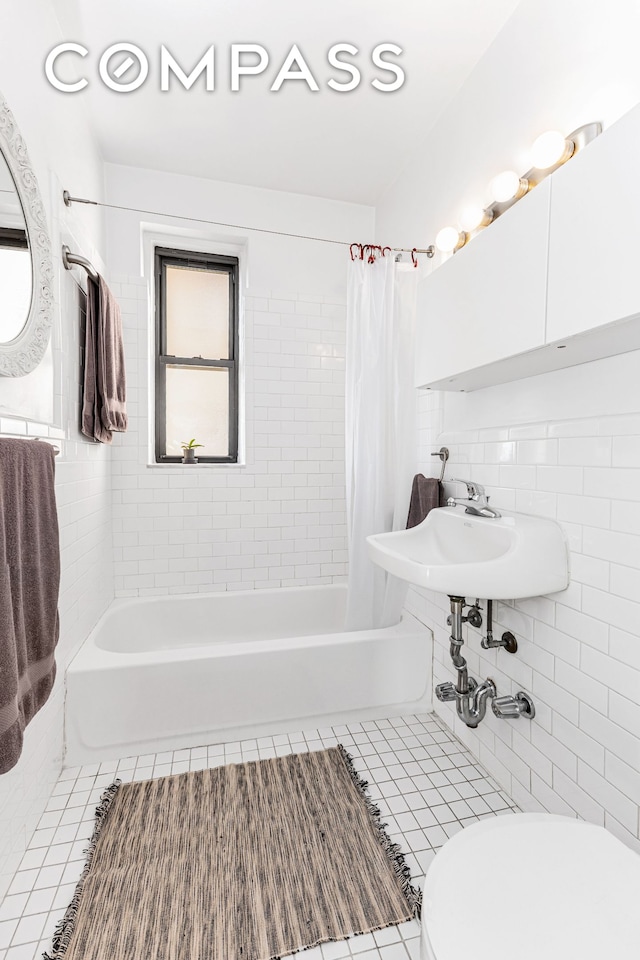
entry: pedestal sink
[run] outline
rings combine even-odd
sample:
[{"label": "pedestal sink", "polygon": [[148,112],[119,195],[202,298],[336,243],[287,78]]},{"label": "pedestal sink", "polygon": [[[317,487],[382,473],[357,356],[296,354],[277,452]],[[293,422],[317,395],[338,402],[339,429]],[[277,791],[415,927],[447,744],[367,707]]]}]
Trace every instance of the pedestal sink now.
[{"label": "pedestal sink", "polygon": [[568,549],[562,530],[554,521],[522,514],[504,513],[499,518],[487,518],[470,515],[461,507],[434,508],[422,523],[408,530],[372,535],[367,538],[369,555],[375,563],[394,575],[411,583],[453,596],[489,599],[516,599],[538,596],[563,590],[569,584]]}]

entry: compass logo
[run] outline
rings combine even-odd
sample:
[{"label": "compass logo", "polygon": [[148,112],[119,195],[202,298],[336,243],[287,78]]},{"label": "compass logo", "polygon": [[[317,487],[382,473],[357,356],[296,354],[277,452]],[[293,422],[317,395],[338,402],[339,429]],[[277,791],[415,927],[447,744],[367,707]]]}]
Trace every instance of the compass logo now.
[{"label": "compass logo", "polygon": [[[216,92],[217,59],[222,59],[229,90],[239,93],[245,80],[268,73],[273,60],[264,45],[254,43],[238,43],[231,45],[219,54],[214,45],[208,47],[189,73],[165,45],[161,46],[156,80],[162,93],[181,86],[188,91],[200,80],[199,88],[209,92]],[[293,44],[273,75],[272,68],[268,92],[278,92],[288,83],[305,84],[311,92],[320,92],[321,84],[334,92],[345,93],[357,89],[363,81],[363,70],[359,62],[362,58],[360,49],[353,44],[344,42],[333,44],[326,54],[326,65],[332,70],[328,78],[320,77],[305,58],[298,45]],[[100,56],[96,65],[99,81],[112,91],[122,94],[131,93],[143,87],[150,77],[150,62],[144,51],[134,43],[121,42],[110,45]],[[64,93],[77,93],[88,87],[91,81],[83,73],[83,63],[91,52],[80,43],[66,42],[58,45],[51,50],[45,61],[45,73],[50,85]],[[396,60],[403,54],[402,48],[393,43],[378,43],[366,57],[366,67],[372,69],[373,76],[366,81],[379,92],[388,93],[398,91],[405,83],[405,72]]]}]

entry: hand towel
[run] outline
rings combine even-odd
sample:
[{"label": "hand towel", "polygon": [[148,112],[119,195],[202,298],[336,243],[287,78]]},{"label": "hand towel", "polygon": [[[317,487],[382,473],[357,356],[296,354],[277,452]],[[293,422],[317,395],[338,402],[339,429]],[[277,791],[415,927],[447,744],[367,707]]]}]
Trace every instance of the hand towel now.
[{"label": "hand towel", "polygon": [[60,576],[59,536],[54,487],[55,460],[53,448],[46,442],[0,438],[0,774],[9,771],[17,762],[21,753],[24,728],[47,700],[54,683],[56,671],[54,653],[59,634],[59,623],[57,607]]},{"label": "hand towel", "polygon": [[441,506],[442,496],[442,486],[439,480],[434,478],[427,478],[422,474],[418,474],[413,479],[409,510],[406,527],[408,529],[421,523],[432,509]]},{"label": "hand towel", "polygon": [[81,425],[82,433],[102,443],[111,443],[113,432],[124,432],[127,428],[125,363],[121,315],[119,306],[104,279],[100,276],[97,282],[88,277],[84,369],[84,386]]}]

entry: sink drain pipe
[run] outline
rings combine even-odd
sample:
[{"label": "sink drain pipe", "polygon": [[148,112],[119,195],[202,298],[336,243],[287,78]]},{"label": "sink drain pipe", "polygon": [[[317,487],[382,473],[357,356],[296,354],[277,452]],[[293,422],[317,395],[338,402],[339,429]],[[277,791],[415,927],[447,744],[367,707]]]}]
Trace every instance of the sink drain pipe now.
[{"label": "sink drain pipe", "polygon": [[[467,663],[461,652],[461,648],[464,642],[462,634],[463,622],[472,618],[462,616],[466,598],[450,595],[451,614],[449,621],[451,625],[450,648],[450,656],[457,673],[457,681],[455,685],[450,681],[437,685],[435,691],[437,698],[442,702],[455,702],[457,715],[469,728],[476,728],[485,717],[488,699],[492,699],[493,713],[500,719],[524,717],[531,719],[535,716],[535,709],[530,697],[521,690],[514,696],[497,697],[497,690],[493,680],[489,677],[480,684],[468,675]],[[477,612],[477,604],[471,610]],[[506,644],[496,643],[501,646]]]},{"label": "sink drain pipe", "polygon": [[464,597],[450,596],[451,612],[450,656],[458,675],[456,684],[448,682],[436,686],[436,696],[441,702],[455,701],[457,714],[468,727],[475,728],[480,723],[486,714],[487,700],[498,696],[494,682],[489,678],[480,684],[468,676],[467,663],[461,652],[461,648],[464,642],[462,633]]}]

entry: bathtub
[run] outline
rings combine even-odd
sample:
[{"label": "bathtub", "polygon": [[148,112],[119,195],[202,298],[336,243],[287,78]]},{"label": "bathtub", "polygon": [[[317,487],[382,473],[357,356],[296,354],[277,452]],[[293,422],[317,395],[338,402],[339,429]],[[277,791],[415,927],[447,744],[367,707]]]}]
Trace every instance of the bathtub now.
[{"label": "bathtub", "polygon": [[396,626],[371,631],[345,632],[346,585],[327,585],[136,599],[114,600],[70,664],[66,677],[66,763],[70,765],[283,732],[321,725],[323,717],[339,722],[430,709],[432,639],[428,629],[407,613]]}]

